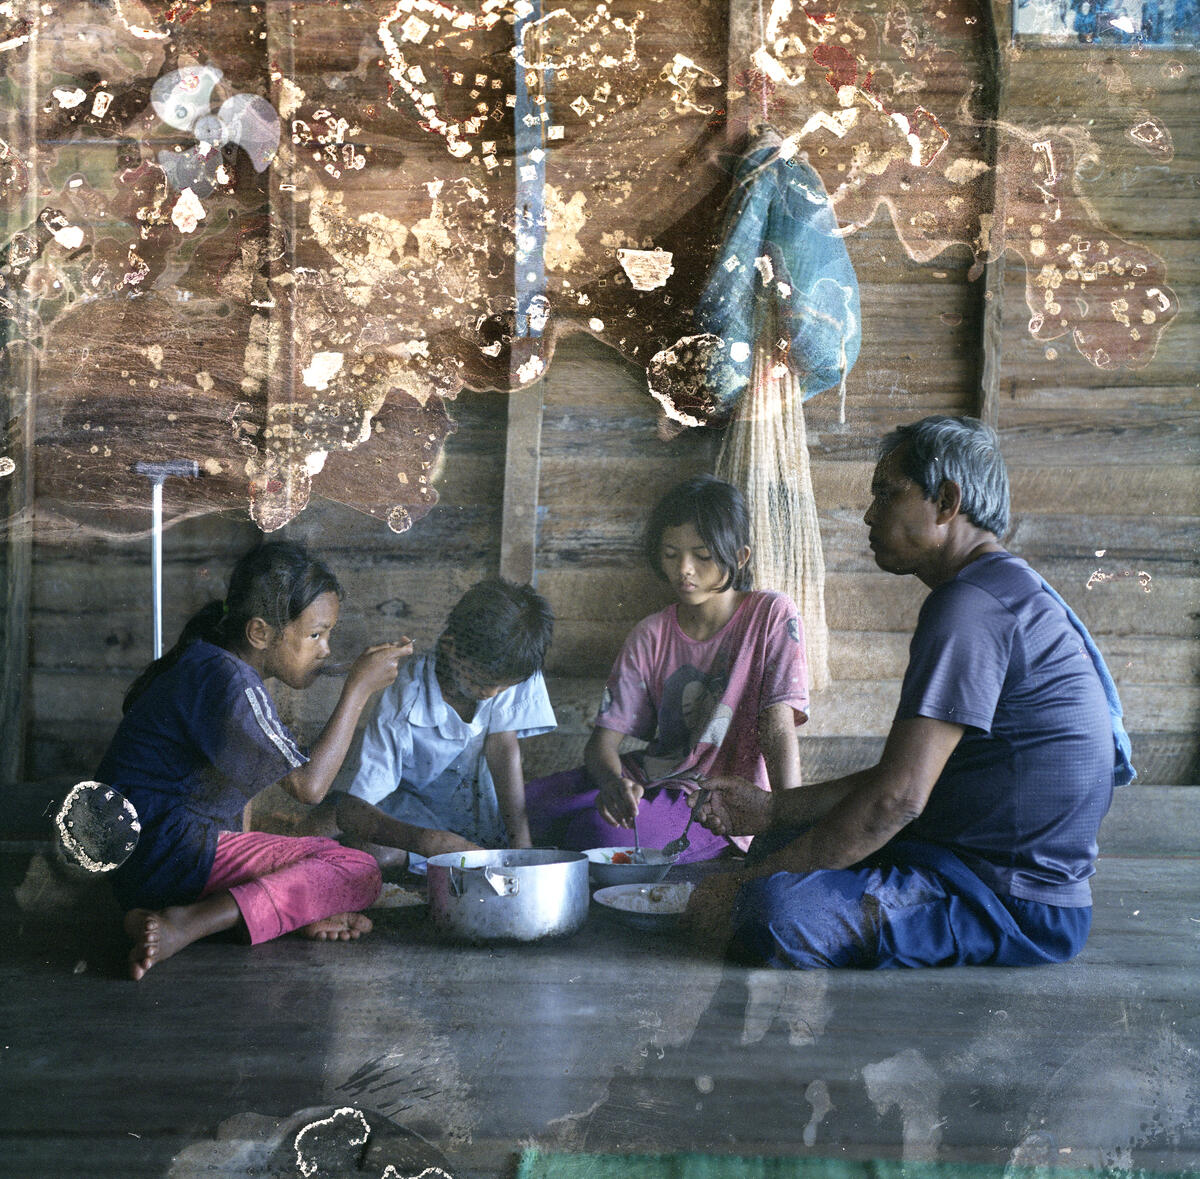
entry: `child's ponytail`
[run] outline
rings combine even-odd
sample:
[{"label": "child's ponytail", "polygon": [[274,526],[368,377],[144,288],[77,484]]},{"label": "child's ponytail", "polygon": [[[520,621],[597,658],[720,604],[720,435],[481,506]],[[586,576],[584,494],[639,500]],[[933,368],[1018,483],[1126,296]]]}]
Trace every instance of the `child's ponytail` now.
[{"label": "child's ponytail", "polygon": [[154,680],[176,664],[191,643],[201,639],[231,650],[244,638],[246,625],[253,617],[261,618],[276,630],[281,629],[300,615],[320,595],[330,592],[342,597],[342,587],[324,562],[308,553],[304,545],[289,541],[275,541],[262,544],[242,557],[232,570],[226,599],[209,602],[188,620],[173,647],[146,667],[130,687],[123,700],[123,712],[127,712]]},{"label": "child's ponytail", "polygon": [[224,645],[225,631],[223,624],[227,617],[224,600],[212,600],[193,615],[185,624],[174,646],[144,669],[126,692],[122,705],[122,712],[126,713],[156,677],[170,669],[180,658],[188,646],[194,641],[202,639],[218,645]]}]

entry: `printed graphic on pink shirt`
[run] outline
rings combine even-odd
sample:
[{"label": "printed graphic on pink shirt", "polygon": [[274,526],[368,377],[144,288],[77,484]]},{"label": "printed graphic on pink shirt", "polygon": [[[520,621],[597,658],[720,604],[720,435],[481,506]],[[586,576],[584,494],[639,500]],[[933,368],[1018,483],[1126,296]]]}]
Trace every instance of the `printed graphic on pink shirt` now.
[{"label": "printed graphic on pink shirt", "polygon": [[647,749],[624,756],[628,769],[645,782],[681,775],[739,774],[767,788],[766,768],[758,744],[758,717],[762,710],[778,703],[789,703],[803,719],[808,706],[807,676],[801,627],[794,604],[785,595],[765,591],[749,593],[725,628],[705,641],[692,640],[679,628],[674,605],[635,626],[614,666],[597,719],[599,725],[648,741]]}]

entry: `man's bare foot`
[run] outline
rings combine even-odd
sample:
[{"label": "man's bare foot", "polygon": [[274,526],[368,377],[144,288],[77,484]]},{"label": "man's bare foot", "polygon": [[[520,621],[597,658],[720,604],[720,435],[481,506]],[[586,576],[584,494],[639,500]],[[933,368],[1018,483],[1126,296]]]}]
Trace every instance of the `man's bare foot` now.
[{"label": "man's bare foot", "polygon": [[131,978],[140,980],[154,965],[167,959],[196,939],[187,935],[187,931],[178,927],[168,916],[169,910],[160,912],[144,909],[134,909],[126,913],[124,919],[124,930],[134,942],[128,957]]},{"label": "man's bare foot", "polygon": [[301,927],[296,931],[303,936],[315,940],[336,940],[343,941],[356,939],[373,928],[373,922],[365,914],[357,912],[348,912],[335,915],[313,922]]}]

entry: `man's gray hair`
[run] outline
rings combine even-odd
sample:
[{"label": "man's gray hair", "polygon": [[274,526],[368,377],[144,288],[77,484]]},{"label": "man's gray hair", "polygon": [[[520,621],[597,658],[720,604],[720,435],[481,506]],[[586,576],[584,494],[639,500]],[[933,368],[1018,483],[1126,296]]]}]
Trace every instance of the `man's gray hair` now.
[{"label": "man's gray hair", "polygon": [[901,466],[905,474],[921,487],[926,499],[935,500],[944,480],[954,481],[961,490],[963,513],[971,523],[1000,537],[1004,536],[1009,524],[1010,502],[1008,475],[996,434],[991,428],[975,418],[934,415],[910,425],[898,427],[882,440],[879,451],[880,461],[902,447]]}]

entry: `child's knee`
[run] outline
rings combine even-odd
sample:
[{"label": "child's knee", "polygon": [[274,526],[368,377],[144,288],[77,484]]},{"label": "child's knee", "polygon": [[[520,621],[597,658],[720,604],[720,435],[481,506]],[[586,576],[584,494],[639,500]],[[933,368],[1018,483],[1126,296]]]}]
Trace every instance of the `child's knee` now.
[{"label": "child's knee", "polygon": [[380,866],[373,855],[363,850],[347,847],[332,841],[334,848],[326,850],[325,857],[335,864],[353,886],[364,893],[370,893],[372,901],[378,897],[382,887],[382,874]]}]

